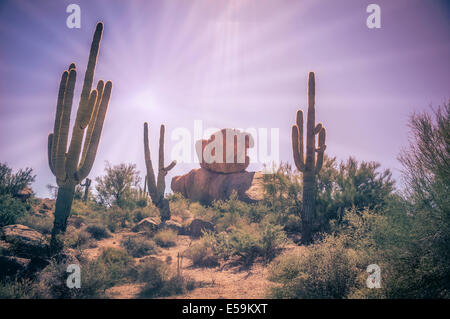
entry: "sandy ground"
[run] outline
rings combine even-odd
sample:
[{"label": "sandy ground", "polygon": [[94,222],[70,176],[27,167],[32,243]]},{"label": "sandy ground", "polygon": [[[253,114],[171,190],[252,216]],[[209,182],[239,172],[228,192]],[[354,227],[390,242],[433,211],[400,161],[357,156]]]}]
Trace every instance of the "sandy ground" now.
[{"label": "sandy ground", "polygon": [[[231,266],[230,263],[213,268],[197,267],[193,267],[189,259],[180,257],[181,269],[182,275],[194,279],[198,287],[186,294],[174,296],[168,298],[181,299],[212,299],[245,298],[252,299],[265,298],[268,289],[272,284],[267,279],[268,270],[262,263],[256,263],[248,269],[243,269],[239,266]],[[178,254],[182,254],[195,241],[187,236],[178,236],[177,245],[169,248],[161,248],[161,252],[156,257],[165,262],[170,255],[171,262],[170,264],[176,272],[177,266]],[[139,298],[138,294],[143,284],[139,283],[135,284],[127,284],[113,287],[107,290],[106,294],[108,298],[125,299]],[[116,233],[113,237],[104,239],[97,242],[97,247],[84,250],[84,255],[91,259],[98,257],[103,249],[107,247],[112,247],[119,248],[121,239],[135,233]],[[301,248],[295,245],[289,245],[286,249],[291,253]]]}]

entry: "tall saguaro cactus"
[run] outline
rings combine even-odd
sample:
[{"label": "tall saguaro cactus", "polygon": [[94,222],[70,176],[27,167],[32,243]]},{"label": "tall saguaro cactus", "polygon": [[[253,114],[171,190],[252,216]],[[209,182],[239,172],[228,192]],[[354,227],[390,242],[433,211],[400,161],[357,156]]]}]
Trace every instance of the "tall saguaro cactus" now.
[{"label": "tall saguaro cactus", "polygon": [[97,84],[97,88],[91,91],[94,74],[103,28],[101,21],[96,27],[92,42],[79,105],[69,147],[67,148],[72,104],[76,79],[76,69],[75,64],[71,64],[68,70],[63,72],[59,88],[55,120],[53,133],[48,135],[48,160],[51,171],[55,175],[59,188],[56,202],[55,215],[51,244],[53,250],[59,248],[58,234],[66,232],[67,220],[70,213],[74,194],[75,186],[87,177],[93,165],[95,158],[112,89],[112,82],[108,81],[105,85],[101,79]]},{"label": "tall saguaro cactus", "polygon": [[[304,242],[310,242],[312,238],[312,234],[311,229],[315,214],[316,182],[316,176],[322,167],[325,148],[326,131],[321,122],[315,125],[315,76],[313,72],[310,72],[308,82],[308,109],[306,131],[306,161],[304,155],[303,124],[303,111],[299,109],[297,113],[296,124],[292,126],[292,141],[294,160],[297,169],[303,173],[303,204],[301,216],[302,218],[302,237]],[[316,149],[315,141],[316,143],[315,135],[318,135],[318,146]]]},{"label": "tall saguaro cactus", "polygon": [[165,187],[165,177],[170,170],[176,165],[176,161],[172,161],[166,168],[164,165],[164,142],[165,128],[162,124],[160,128],[159,150],[158,173],[156,180],[154,174],[150,151],[148,133],[148,124],[144,122],[144,145],[145,161],[147,173],[147,182],[149,194],[154,205],[159,209],[161,221],[164,222],[170,219],[170,209],[168,200],[164,197]]}]

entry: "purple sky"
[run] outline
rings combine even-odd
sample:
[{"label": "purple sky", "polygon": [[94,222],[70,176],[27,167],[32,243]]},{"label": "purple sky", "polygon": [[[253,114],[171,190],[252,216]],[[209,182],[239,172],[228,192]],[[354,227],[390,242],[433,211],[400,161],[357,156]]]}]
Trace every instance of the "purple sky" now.
[{"label": "purple sky", "polygon": [[[408,117],[413,111],[428,110],[430,104],[436,106],[450,98],[450,6],[447,1],[433,0],[309,0],[257,0],[87,1],[3,1],[0,5],[0,159],[15,169],[30,166],[38,176],[33,188],[40,196],[49,196],[44,185],[56,182],[47,165],[47,136],[53,128],[57,91],[61,73],[71,62],[75,62],[79,71],[74,102],[72,121],[77,108],[92,35],[97,21],[103,21],[105,26],[95,78],[114,81],[113,92],[95,164],[90,174],[91,178],[102,174],[105,159],[112,163],[133,162],[144,176],[142,129],[144,120],[149,122],[153,155],[155,155],[160,123],[166,124],[166,163],[170,162],[171,149],[177,142],[170,139],[174,129],[185,128],[193,134],[194,120],[203,120],[203,127],[262,128],[279,128],[280,161],[292,162],[290,131],[298,108],[305,109],[307,73],[311,70],[316,72],[316,119],[327,127],[327,154],[342,160],[351,155],[360,160],[374,160],[393,170],[395,178],[399,177],[400,166],[396,158],[401,148],[408,145]],[[81,6],[81,29],[66,28],[66,6],[75,2]],[[371,2],[381,6],[381,29],[367,29],[366,24],[366,8]],[[178,164],[168,175],[168,182],[173,176],[186,173],[199,164]],[[259,163],[251,165],[250,169],[261,169]]]}]

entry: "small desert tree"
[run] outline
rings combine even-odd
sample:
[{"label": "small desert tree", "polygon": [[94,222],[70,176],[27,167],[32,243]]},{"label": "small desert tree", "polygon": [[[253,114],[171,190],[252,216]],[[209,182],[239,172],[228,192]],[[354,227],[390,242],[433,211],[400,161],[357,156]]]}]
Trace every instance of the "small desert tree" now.
[{"label": "small desert tree", "polygon": [[3,226],[16,223],[19,218],[25,214],[26,210],[26,204],[19,199],[15,198],[18,192],[28,186],[34,181],[35,177],[32,173],[32,168],[21,169],[14,173],[13,174],[12,169],[5,164],[0,163],[0,227]]},{"label": "small desert tree", "polygon": [[0,195],[8,194],[13,196],[18,194],[17,193],[21,190],[30,185],[35,179],[35,175],[32,174],[32,168],[19,169],[16,173],[12,173],[12,169],[5,164],[0,162]]},{"label": "small desert tree", "polygon": [[450,101],[434,110],[434,115],[429,113],[413,114],[410,120],[410,125],[412,136],[409,148],[403,151],[399,157],[404,169],[403,174],[406,186],[406,195],[412,206],[409,216],[411,220],[410,232],[412,236],[410,249],[402,260],[402,266],[408,271],[398,273],[399,283],[406,284],[399,288],[402,297],[417,298],[450,298],[450,292],[450,175]]},{"label": "small desert tree", "polygon": [[105,175],[101,177],[97,177],[96,180],[97,199],[100,204],[107,206],[116,205],[122,208],[130,201],[133,188],[138,186],[141,180],[135,164],[127,164],[123,163],[113,166],[108,162],[106,162]]}]

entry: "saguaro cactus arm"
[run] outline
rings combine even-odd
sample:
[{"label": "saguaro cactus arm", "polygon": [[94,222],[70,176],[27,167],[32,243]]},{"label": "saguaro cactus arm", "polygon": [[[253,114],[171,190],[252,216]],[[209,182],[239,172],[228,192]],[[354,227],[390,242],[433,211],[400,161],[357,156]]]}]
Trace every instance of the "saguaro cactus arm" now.
[{"label": "saguaro cactus arm", "polygon": [[78,168],[83,138],[84,136],[84,130],[90,122],[92,115],[92,110],[95,104],[95,100],[92,100],[93,96],[91,90],[94,74],[103,28],[103,24],[99,23],[96,28],[92,42],[90,52],[89,59],[84,79],[83,87],[75,122],[72,133],[72,137],[67,156],[66,167],[67,174],[72,175],[75,173]]},{"label": "saguaro cactus arm", "polygon": [[79,170],[75,174],[76,178],[81,181],[86,178],[92,168],[94,162],[98,147],[109,102],[111,94],[112,86],[112,82],[108,81],[105,86],[97,112],[93,114],[88,131],[92,127],[92,134],[89,138],[89,141],[85,141],[83,153],[86,153],[85,157],[80,164]]},{"label": "saguaro cactus arm", "polygon": [[296,124],[292,126],[292,144],[293,148],[294,160],[295,164],[299,171],[303,172],[305,169],[304,161],[303,144],[303,111],[299,110],[297,113],[297,117]]}]

